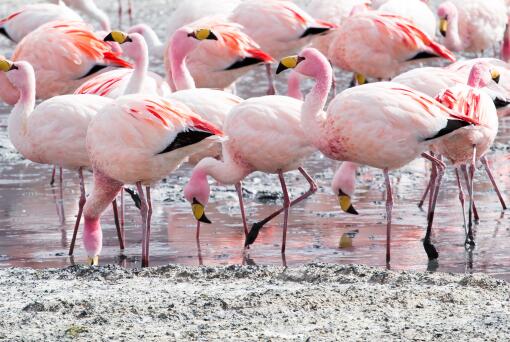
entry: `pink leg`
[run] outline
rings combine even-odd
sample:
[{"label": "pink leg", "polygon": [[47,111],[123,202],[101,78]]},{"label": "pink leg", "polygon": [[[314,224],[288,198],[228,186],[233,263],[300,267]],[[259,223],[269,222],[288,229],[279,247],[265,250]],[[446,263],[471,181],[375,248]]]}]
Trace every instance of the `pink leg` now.
[{"label": "pink leg", "polygon": [[[471,195],[470,190],[471,192],[469,176],[468,174],[467,167],[466,165],[462,165],[461,168],[463,172],[466,184],[468,191],[469,196],[471,197]],[[474,221],[477,222],[479,221],[479,217],[478,213],[474,199],[473,198],[472,209],[473,214],[474,218]]]},{"label": "pink leg", "polygon": [[63,171],[62,167],[59,167],[59,190],[60,196],[59,201],[59,205],[61,217],[61,224],[64,224],[65,222],[64,204],[62,203],[64,202],[63,195]]},{"label": "pink leg", "polygon": [[121,229],[119,218],[118,208],[116,199],[115,198],[112,202],[112,208],[114,216],[114,220],[116,227],[117,235],[119,242],[119,247],[122,252],[125,248],[123,236]]},{"label": "pink leg", "polygon": [[389,177],[388,169],[384,169],[384,174],[386,186],[386,210],[387,226],[386,249],[386,263],[389,264],[391,257],[391,228],[392,216],[393,200],[391,184]]},{"label": "pink leg", "polygon": [[[254,243],[257,237],[260,230],[266,223],[270,221],[284,211],[284,208],[281,208],[262,220],[253,224],[251,229],[245,240],[245,247],[250,245]],[[310,196],[317,191],[317,186],[312,177],[301,167],[299,167],[298,170],[305,178],[308,182],[310,186],[309,190],[299,197],[291,202],[290,205],[291,207],[297,204]]]},{"label": "pink leg", "polygon": [[243,199],[242,182],[240,182],[235,185],[237,193],[238,193],[239,202],[242,218],[245,236],[245,238],[246,238],[248,234],[248,230],[246,218],[245,213],[244,203]]},{"label": "pink leg", "polygon": [[146,189],[148,207],[147,216],[147,231],[146,248],[147,260],[149,260],[150,250],[150,240],[151,228],[152,208],[151,191],[150,186],[147,186]]},{"label": "pink leg", "polygon": [[119,209],[120,215],[120,224],[122,235],[123,241],[125,238],[125,233],[124,229],[125,223],[125,219],[124,215],[125,211],[124,194],[124,191],[121,190],[120,193],[120,211]]},{"label": "pink leg", "polygon": [[197,245],[197,252],[199,264],[199,266],[203,266],[203,258],[200,245],[200,241],[198,240],[196,241]]},{"label": "pink leg", "polygon": [[467,224],[465,214],[465,203],[464,194],[462,186],[460,179],[459,171],[458,167],[455,167],[455,171],[457,182],[457,183],[459,190],[459,198],[461,205],[462,209],[462,213],[464,225],[465,233],[467,237]]},{"label": "pink leg", "polygon": [[436,170],[437,174],[434,181],[433,186],[433,190],[431,193],[431,197],[432,199],[428,215],[428,221],[426,234],[423,242],[424,248],[428,256],[429,260],[433,260],[438,258],[438,253],[435,247],[431,242],[431,233],[437,200],[439,192],[441,181],[444,174],[445,164],[440,160],[436,158],[425,153],[421,155],[432,162]]},{"label": "pink leg", "polygon": [[468,219],[468,235],[465,243],[471,247],[474,247],[475,245],[473,234],[473,214],[474,192],[474,177],[476,157],[476,144],[473,147],[473,156],[470,167],[469,174],[469,189],[470,199]]},{"label": "pink leg", "polygon": [[492,184],[494,189],[496,192],[500,202],[503,210],[507,210],[506,204],[503,198],[498,186],[492,173],[491,169],[485,156],[482,156],[480,159],[481,163],[483,164],[487,174]]},{"label": "pink leg", "polygon": [[426,200],[428,194],[430,190],[432,181],[432,174],[430,178],[425,191],[418,205],[419,208],[422,208],[425,200]]},{"label": "pink leg", "polygon": [[139,197],[141,202],[140,209],[141,214],[142,218],[142,267],[148,267],[148,257],[146,249],[147,243],[146,244],[147,236],[147,219],[148,207],[141,182],[137,182],[136,184]]},{"label": "pink leg", "polygon": [[337,93],[336,84],[335,72],[334,71],[335,70],[333,65],[332,65],[331,61],[329,61],[332,69],[333,70],[331,89],[333,93],[333,97],[335,97]]},{"label": "pink leg", "polygon": [[133,11],[132,0],[128,0],[128,13],[130,24],[131,27],[133,24]]},{"label": "pink leg", "polygon": [[284,214],[283,234],[281,252],[283,254],[285,253],[286,245],[286,239],[288,222],[288,218],[290,205],[290,201],[283,173],[282,174],[281,169],[278,173],[281,185],[284,198],[283,197],[284,203],[283,202]]},{"label": "pink leg", "polygon": [[86,199],[84,181],[83,173],[82,168],[79,168],[78,171],[80,183],[80,190],[79,209],[75,224],[75,225],[71,242],[69,250],[69,255],[72,256],[74,252],[74,248],[80,223],[84,205],[85,205]]},{"label": "pink leg", "polygon": [[50,182],[50,186],[53,186],[55,182],[56,166],[53,166],[51,178]]},{"label": "pink leg", "polygon": [[276,94],[276,90],[274,81],[273,76],[271,70],[271,64],[267,63],[265,65],[266,70],[266,74],[268,79],[269,87],[268,85],[267,95],[274,95]]}]

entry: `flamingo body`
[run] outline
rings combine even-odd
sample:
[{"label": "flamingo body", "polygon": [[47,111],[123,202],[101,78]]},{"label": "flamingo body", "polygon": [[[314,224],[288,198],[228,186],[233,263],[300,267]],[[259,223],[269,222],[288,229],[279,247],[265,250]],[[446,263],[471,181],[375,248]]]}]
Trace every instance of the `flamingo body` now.
[{"label": "flamingo body", "polygon": [[377,9],[382,12],[395,14],[401,16],[410,20],[418,27],[430,37],[434,37],[437,29],[436,17],[426,2],[419,0],[389,0]]}]

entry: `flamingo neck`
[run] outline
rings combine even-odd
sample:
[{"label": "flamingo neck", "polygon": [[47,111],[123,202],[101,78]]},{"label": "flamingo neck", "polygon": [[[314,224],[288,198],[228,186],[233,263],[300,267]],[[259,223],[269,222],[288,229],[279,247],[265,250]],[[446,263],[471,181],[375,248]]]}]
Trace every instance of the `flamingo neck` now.
[{"label": "flamingo neck", "polygon": [[198,179],[210,176],[220,183],[228,185],[235,184],[242,180],[248,175],[250,171],[241,167],[235,163],[229,162],[230,160],[227,153],[225,153],[224,158],[227,162],[222,161],[212,158],[204,158],[195,167],[192,178],[197,177]]},{"label": "flamingo neck", "polygon": [[142,36],[138,34],[133,34],[132,38],[134,46],[133,46],[136,50],[136,56],[134,56],[134,69],[125,90],[124,95],[140,93],[143,89],[143,85],[147,77],[149,60],[147,44]]},{"label": "flamingo neck", "polygon": [[100,254],[102,246],[102,232],[100,222],[100,218],[102,214],[115,198],[118,193],[122,188],[123,184],[115,180],[108,177],[98,170],[94,170],[94,187],[84,206],[84,222],[83,243],[89,257],[93,257]]},{"label": "flamingo neck", "polygon": [[509,22],[506,27],[501,49],[501,59],[506,62],[510,62],[510,28],[509,23],[510,25],[510,19]]},{"label": "flamingo neck", "polygon": [[288,89],[287,96],[300,100],[303,100],[303,94],[301,91],[300,86],[301,76],[298,72],[293,71],[289,74],[287,84],[288,85]]},{"label": "flamingo neck", "polygon": [[135,31],[143,35],[146,42],[151,55],[155,55],[161,57],[163,53],[164,45],[159,38],[152,28],[143,24],[139,24],[140,30],[137,30],[138,26],[131,28]]},{"label": "flamingo neck", "polygon": [[186,64],[186,59],[188,55],[196,46],[192,39],[188,38],[186,31],[177,30],[172,37],[168,47],[170,57],[171,73],[175,90],[193,89],[196,88],[194,80]]},{"label": "flamingo neck", "polygon": [[27,139],[28,127],[27,123],[30,115],[34,110],[36,99],[36,84],[34,71],[32,67],[22,63],[18,63],[21,72],[23,72],[23,78],[17,88],[19,92],[19,98],[8,118],[8,131],[9,137],[13,144],[20,153],[26,156],[30,153],[30,144]]},{"label": "flamingo neck", "polygon": [[311,141],[317,146],[317,140],[321,135],[322,126],[326,119],[325,114],[323,111],[328,97],[332,81],[332,69],[325,57],[320,59],[320,63],[316,65],[317,70],[313,76],[316,82],[314,86],[308,95],[306,95],[302,108],[301,119],[301,126]]},{"label": "flamingo neck", "polygon": [[448,26],[446,35],[445,40],[445,44],[450,50],[459,52],[463,50],[463,44],[459,34],[458,14],[455,9],[448,17]]},{"label": "flamingo neck", "polygon": [[333,178],[332,183],[332,188],[336,195],[338,194],[338,190],[342,190],[346,194],[350,196],[354,195],[355,188],[356,174],[359,164],[354,163],[350,162],[343,162],[337,170]]}]

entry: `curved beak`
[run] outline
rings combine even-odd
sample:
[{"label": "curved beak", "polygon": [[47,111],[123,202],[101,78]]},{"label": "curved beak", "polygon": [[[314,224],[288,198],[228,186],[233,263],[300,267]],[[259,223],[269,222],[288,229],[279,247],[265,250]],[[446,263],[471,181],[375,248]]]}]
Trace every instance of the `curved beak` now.
[{"label": "curved beak", "polygon": [[205,207],[199,202],[194,198],[193,197],[192,210],[193,214],[196,220],[203,223],[211,224],[212,222],[206,217],[205,212]]},{"label": "curved beak", "polygon": [[351,203],[351,199],[349,195],[345,194],[342,190],[339,190],[338,200],[341,208],[344,212],[355,215],[358,215],[358,213]]},{"label": "curved beak", "polygon": [[439,24],[439,30],[440,34],[444,37],[446,37],[446,35],[448,27],[448,23],[447,19],[440,19]]},{"label": "curved beak", "polygon": [[300,56],[294,55],[296,56],[289,56],[282,59],[281,59],[276,71],[276,74],[278,74],[284,71],[284,70],[296,68],[295,67],[306,58]]}]

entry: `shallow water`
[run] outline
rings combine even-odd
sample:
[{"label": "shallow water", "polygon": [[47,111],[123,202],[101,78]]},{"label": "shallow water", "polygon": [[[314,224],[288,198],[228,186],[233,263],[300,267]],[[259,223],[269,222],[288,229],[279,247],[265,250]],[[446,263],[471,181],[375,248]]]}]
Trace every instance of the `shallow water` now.
[{"label": "shallow water", "polygon": [[[281,218],[274,220],[262,230],[256,243],[244,257],[242,246],[244,241],[236,194],[233,187],[213,186],[213,194],[206,213],[214,223],[201,229],[200,250],[195,240],[195,223],[188,203],[183,200],[182,187],[186,182],[191,169],[186,165],[153,190],[154,206],[151,242],[151,265],[174,263],[194,265],[219,265],[244,263],[293,265],[311,262],[351,263],[384,266],[386,228],[383,178],[380,171],[367,168],[361,170],[354,204],[361,215],[355,216],[340,213],[335,197],[330,193],[329,184],[337,164],[316,154],[304,165],[319,183],[319,191],[310,199],[291,210],[285,261],[280,254],[281,236]],[[482,170],[478,170],[478,181],[475,188],[481,220],[476,227],[476,249],[471,253],[466,252],[463,245],[464,235],[461,212],[452,170],[448,172],[439,200],[434,227],[433,240],[440,254],[437,264],[429,264],[421,244],[427,217],[416,205],[426,184],[427,166],[423,160],[418,160],[400,171],[392,173],[395,196],[394,217],[392,236],[392,269],[432,270],[458,272],[484,272],[510,281],[510,234],[507,213],[502,212],[498,200]],[[10,107],[0,104],[0,267],[16,266],[41,268],[66,266],[72,263],[83,263],[85,258],[79,234],[74,260],[67,256],[76,212],[79,189],[76,174],[65,171],[63,204],[66,221],[61,225],[57,215],[58,187],[49,186],[50,168],[24,161],[13,149],[7,139],[6,126]],[[127,248],[120,254],[111,211],[107,211],[103,218],[104,245],[100,263],[118,263],[129,267],[140,266],[141,237],[140,217],[131,200],[127,198],[126,219]],[[245,181],[245,203],[250,224],[263,218],[281,205],[279,181],[276,176],[255,173]],[[498,142],[489,157],[494,166],[497,181],[504,190],[505,198],[509,198],[510,179],[507,152],[510,133],[510,119],[502,119]],[[244,97],[263,95],[266,86],[262,67],[250,73],[239,82],[238,91]],[[139,18],[158,23],[157,32],[163,37],[164,23],[153,20],[166,5],[175,2],[151,1],[152,6],[139,7]],[[307,189],[306,182],[296,173],[291,173],[286,177],[293,199]],[[337,245],[343,233],[358,230],[351,248],[341,249]],[[338,73],[339,86],[346,87],[349,75]],[[12,48],[2,39],[0,43],[0,54],[8,53]],[[277,77],[280,91],[285,90],[284,77]],[[91,175],[87,174],[87,190],[91,187]],[[155,70],[161,71],[161,61],[156,61]],[[0,15],[7,9],[1,2]],[[115,6],[109,5],[110,14],[114,13]]]}]

